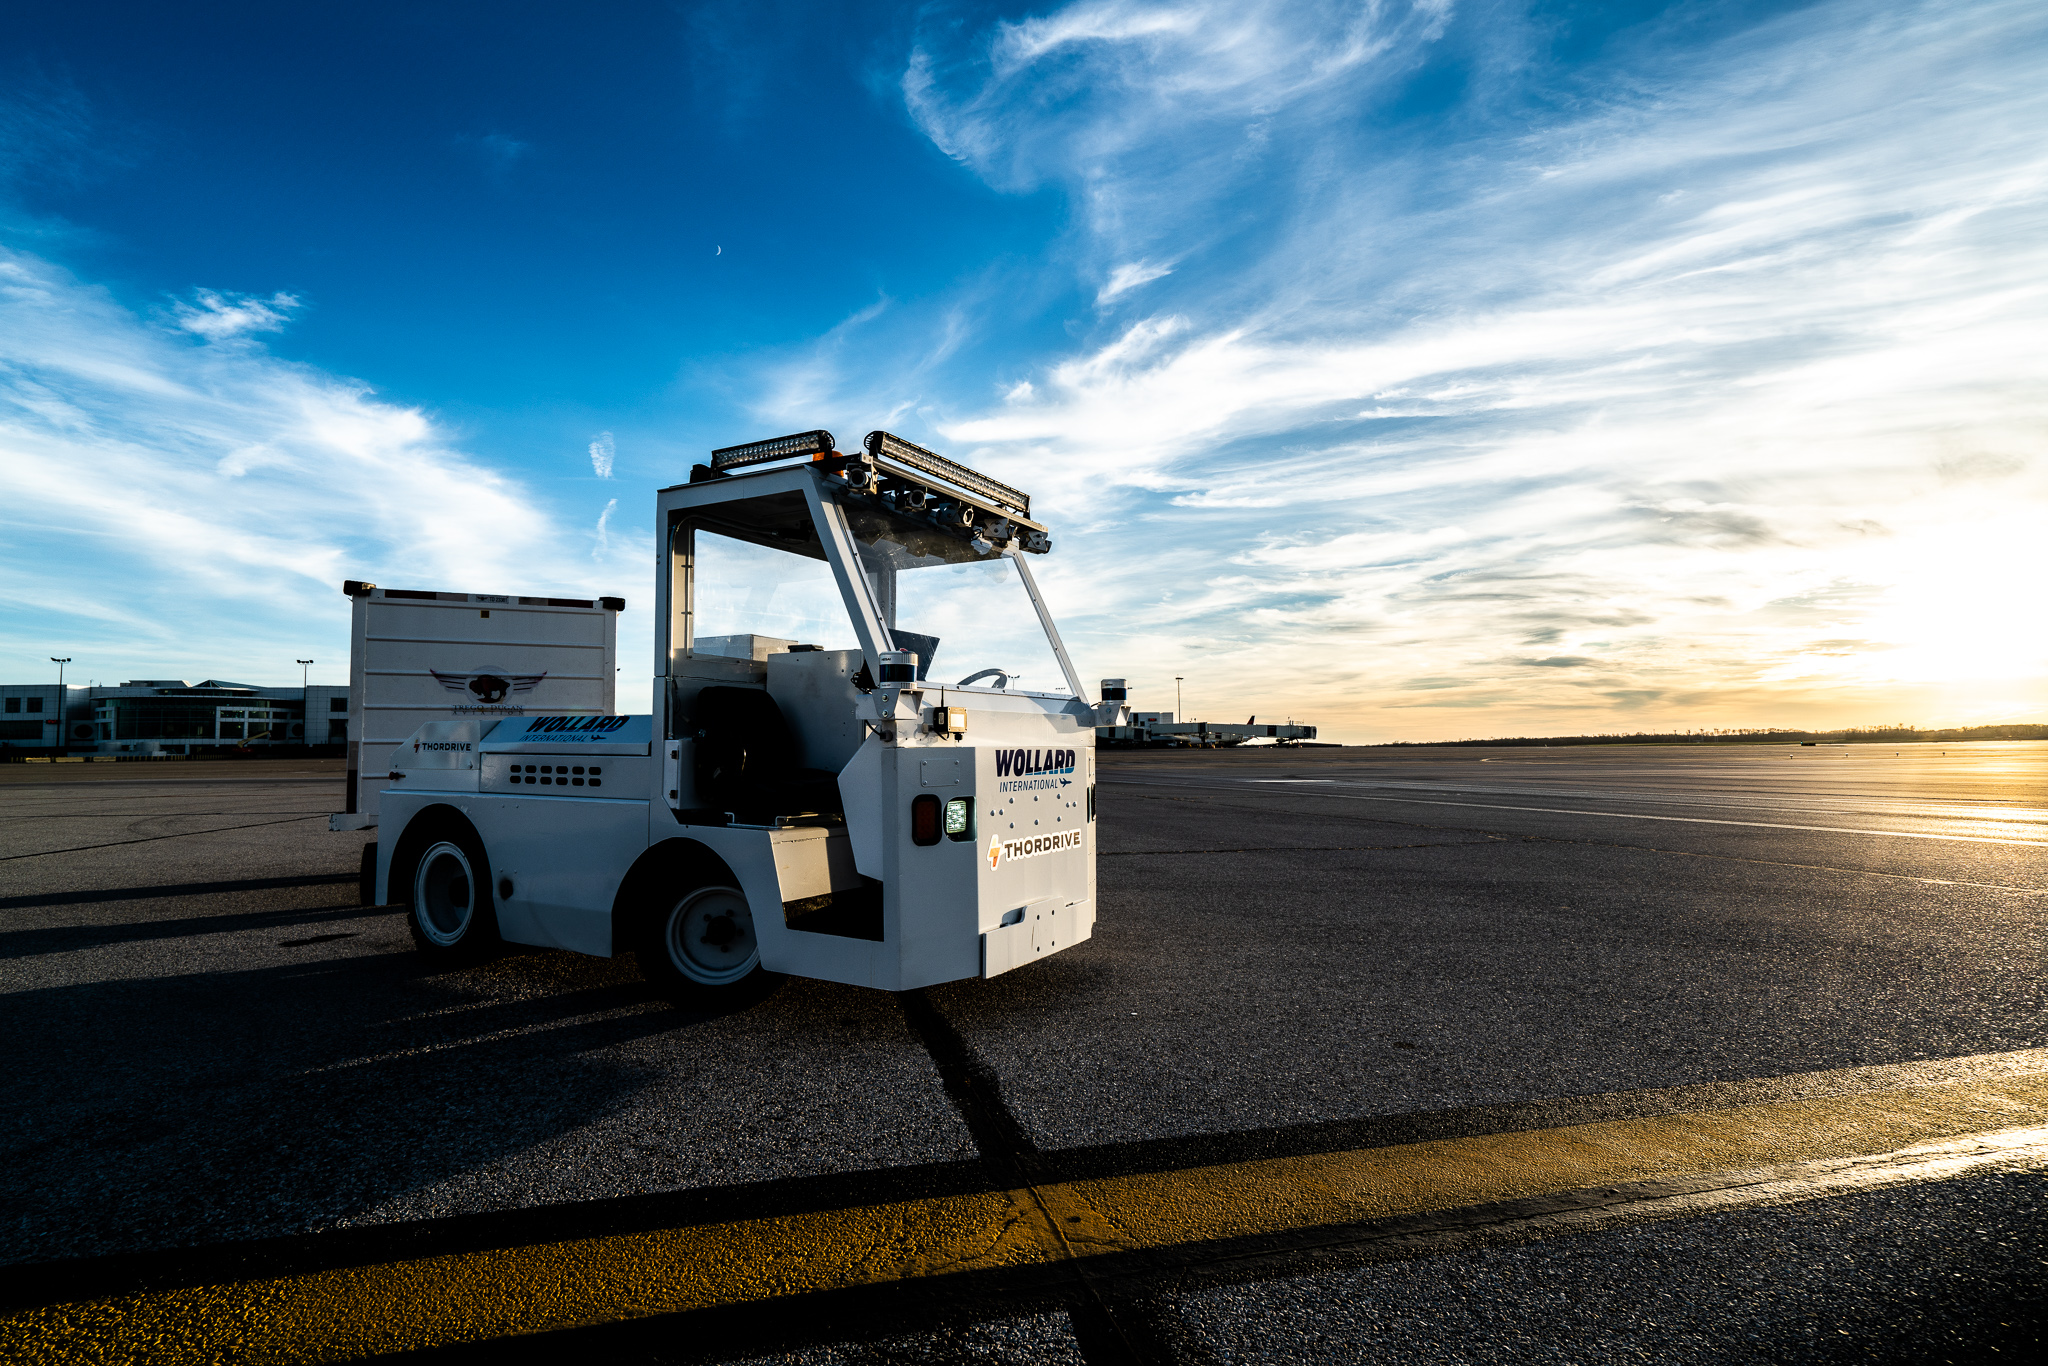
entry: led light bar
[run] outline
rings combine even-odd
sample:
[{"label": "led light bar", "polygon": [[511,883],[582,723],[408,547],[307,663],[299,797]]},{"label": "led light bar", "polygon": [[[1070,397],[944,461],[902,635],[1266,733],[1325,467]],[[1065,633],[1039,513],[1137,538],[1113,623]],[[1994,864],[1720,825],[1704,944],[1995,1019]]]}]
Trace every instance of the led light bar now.
[{"label": "led light bar", "polygon": [[862,445],[870,456],[890,458],[908,467],[945,480],[967,491],[1028,518],[1030,508],[1030,497],[1021,491],[981,474],[918,445],[878,429],[867,434]]},{"label": "led light bar", "polygon": [[820,429],[808,432],[713,450],[711,469],[721,472],[738,467],[798,456],[831,455],[834,451],[834,438],[831,432]]}]

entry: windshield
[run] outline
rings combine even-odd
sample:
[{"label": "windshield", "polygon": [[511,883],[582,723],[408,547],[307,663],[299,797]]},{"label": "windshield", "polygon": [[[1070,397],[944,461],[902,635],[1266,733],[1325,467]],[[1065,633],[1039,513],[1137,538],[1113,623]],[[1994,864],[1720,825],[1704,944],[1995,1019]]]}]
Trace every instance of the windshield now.
[{"label": "windshield", "polygon": [[831,570],[826,561],[754,544],[700,529],[695,534],[693,653],[757,659],[802,643],[830,650],[860,648]]},{"label": "windshield", "polygon": [[901,517],[850,507],[847,520],[897,647],[919,653],[919,677],[928,683],[1066,693],[1065,679],[1014,564],[987,540]]},{"label": "windshield", "polygon": [[[899,649],[915,649],[920,655],[919,675],[929,683],[1022,689],[1039,692],[1067,692],[1066,681],[1015,567],[1003,559],[985,562],[920,568],[897,573],[895,639]],[[990,669],[1000,671],[997,677],[971,677]]]},{"label": "windshield", "polygon": [[[1065,678],[1014,564],[975,527],[951,527],[874,502],[850,498],[842,503],[871,591],[898,648],[918,653],[920,679],[931,684],[1067,693]],[[694,515],[693,652],[757,660],[799,644],[831,650],[860,648],[846,609],[800,497],[784,494],[717,505]]]}]

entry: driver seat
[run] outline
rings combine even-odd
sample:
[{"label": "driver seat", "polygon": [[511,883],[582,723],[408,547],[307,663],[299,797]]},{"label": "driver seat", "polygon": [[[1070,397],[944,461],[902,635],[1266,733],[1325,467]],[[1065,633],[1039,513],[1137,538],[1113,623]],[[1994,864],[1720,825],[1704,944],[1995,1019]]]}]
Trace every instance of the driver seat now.
[{"label": "driver seat", "polygon": [[744,824],[769,824],[774,817],[807,814],[844,814],[844,805],[835,773],[798,766],[798,751],[786,721],[774,699],[762,688],[714,686],[701,689],[693,706],[694,776],[700,806],[731,812]]}]

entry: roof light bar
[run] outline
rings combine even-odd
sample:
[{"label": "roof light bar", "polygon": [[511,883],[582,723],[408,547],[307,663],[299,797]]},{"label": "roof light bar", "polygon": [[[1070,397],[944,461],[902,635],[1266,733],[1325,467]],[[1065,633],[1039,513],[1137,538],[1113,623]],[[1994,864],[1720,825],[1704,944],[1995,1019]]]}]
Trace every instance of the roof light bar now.
[{"label": "roof light bar", "polygon": [[834,451],[835,442],[832,433],[822,429],[713,450],[711,469],[721,472],[738,467],[798,456],[831,455]]},{"label": "roof light bar", "polygon": [[1030,510],[1030,497],[1021,491],[976,472],[918,445],[878,429],[867,434],[862,445],[870,456],[889,458],[909,467],[945,480],[963,489],[1027,517]]}]

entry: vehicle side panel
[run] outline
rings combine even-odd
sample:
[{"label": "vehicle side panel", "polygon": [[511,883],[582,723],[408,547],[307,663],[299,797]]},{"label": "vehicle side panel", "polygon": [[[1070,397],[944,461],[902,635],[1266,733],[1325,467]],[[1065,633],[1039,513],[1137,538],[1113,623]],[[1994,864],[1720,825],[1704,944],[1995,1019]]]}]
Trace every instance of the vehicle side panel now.
[{"label": "vehicle side panel", "polygon": [[514,886],[512,897],[498,896],[500,931],[509,940],[607,957],[614,952],[612,909],[623,878],[646,847],[646,803],[640,799],[524,794],[478,797],[471,818],[483,840],[498,893],[508,878]]}]

